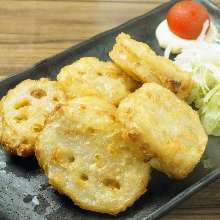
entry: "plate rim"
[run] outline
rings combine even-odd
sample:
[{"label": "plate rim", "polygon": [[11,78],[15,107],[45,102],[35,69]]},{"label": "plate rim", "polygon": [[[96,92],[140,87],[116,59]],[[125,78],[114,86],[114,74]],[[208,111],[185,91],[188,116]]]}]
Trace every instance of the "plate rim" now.
[{"label": "plate rim", "polygon": [[164,215],[172,209],[178,205],[183,202],[197,192],[198,192],[206,186],[207,186],[216,180],[220,177],[220,168],[217,168],[205,176],[195,183],[191,185],[171,199],[165,204],[161,206],[156,210],[147,216],[142,219],[143,220],[153,220]]}]

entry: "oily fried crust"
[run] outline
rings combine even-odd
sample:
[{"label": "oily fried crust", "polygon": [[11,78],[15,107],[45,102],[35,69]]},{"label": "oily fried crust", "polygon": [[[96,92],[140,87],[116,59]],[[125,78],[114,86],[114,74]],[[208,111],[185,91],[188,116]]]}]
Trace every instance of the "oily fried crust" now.
[{"label": "oily fried crust", "polygon": [[39,80],[26,80],[17,85],[14,89],[10,90],[1,102],[2,104],[2,127],[1,142],[5,150],[12,154],[20,156],[26,157],[34,155],[34,151],[36,138],[44,126],[45,121],[48,115],[57,108],[60,104],[65,98],[62,90],[58,87],[56,82],[53,82],[43,78]]},{"label": "oily fried crust", "polygon": [[150,172],[148,164],[144,162],[144,158],[138,151],[132,152],[131,143],[122,139],[121,130],[121,126],[117,119],[116,108],[100,98],[94,97],[80,97],[69,102],[58,110],[54,115],[49,118],[45,127],[41,133],[38,140],[36,150],[36,156],[40,165],[44,170],[49,179],[50,184],[54,186],[59,192],[66,195],[71,198],[74,203],[84,209],[102,213],[106,213],[114,215],[125,210],[135,202],[146,190],[148,184]]},{"label": "oily fried crust", "polygon": [[119,118],[125,127],[124,136],[138,145],[144,154],[152,155],[151,165],[167,174],[171,177],[178,179],[182,179],[188,175],[199,161],[205,149],[207,142],[207,137],[202,126],[197,113],[189,106],[184,102],[178,99],[173,93],[157,84],[153,83],[147,83],[123,100],[120,104],[118,110]]},{"label": "oily fried crust", "polygon": [[122,33],[116,38],[116,43],[113,48],[109,55],[113,61],[127,73],[134,78],[134,79],[144,83],[149,82],[154,82],[159,84],[167,88],[176,94],[182,99],[187,98],[192,88],[193,82],[189,73],[185,72],[181,70],[170,60],[164,57],[158,56],[155,53],[147,44],[133,40],[129,35]]},{"label": "oily fried crust", "polygon": [[76,97],[87,96],[98,96],[106,99],[113,104],[118,105],[121,100],[138,87],[139,83],[138,83],[122,71],[121,69],[111,62],[103,62],[96,58],[92,57],[84,57],[70,65],[63,67],[57,77],[59,83],[67,95],[71,99]]},{"label": "oily fried crust", "polygon": [[[17,155],[25,157],[32,156],[34,151],[30,150],[34,147],[30,144],[26,143],[19,144],[17,141],[16,133],[11,129],[6,125],[8,124],[4,121],[4,117],[2,107],[2,103],[4,102],[5,96],[1,99],[0,106],[0,118],[1,122],[0,133],[1,139],[0,137],[0,142],[5,150],[9,153],[13,155]],[[18,144],[15,144],[16,143]]]},{"label": "oily fried crust", "polygon": [[30,143],[25,142],[25,141],[22,143],[19,142],[16,136],[16,133],[6,125],[6,124],[3,120],[3,131],[1,141],[1,143],[4,149],[9,153],[15,155],[26,157],[31,156],[33,155],[33,151],[34,145]]},{"label": "oily fried crust", "polygon": [[12,142],[7,142],[7,139],[3,139],[1,144],[2,144],[5,150],[9,153],[13,155],[15,155],[25,157],[33,156],[34,155],[33,152],[34,145],[24,144],[14,145],[14,143]]},{"label": "oily fried crust", "polygon": [[4,98],[3,96],[2,99],[0,101],[0,144],[1,142],[2,137],[3,125],[3,120],[2,107],[2,102]]}]

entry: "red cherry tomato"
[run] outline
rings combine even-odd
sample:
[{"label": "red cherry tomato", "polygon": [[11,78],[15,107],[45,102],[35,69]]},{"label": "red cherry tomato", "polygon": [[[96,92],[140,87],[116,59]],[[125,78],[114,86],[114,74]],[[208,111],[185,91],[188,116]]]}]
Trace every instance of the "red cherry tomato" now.
[{"label": "red cherry tomato", "polygon": [[185,39],[195,39],[200,35],[205,21],[209,19],[209,26],[210,24],[210,19],[209,14],[206,8],[202,5],[196,2],[195,2],[187,0],[176,3],[168,12],[167,17],[168,25],[171,31],[178,36]]}]

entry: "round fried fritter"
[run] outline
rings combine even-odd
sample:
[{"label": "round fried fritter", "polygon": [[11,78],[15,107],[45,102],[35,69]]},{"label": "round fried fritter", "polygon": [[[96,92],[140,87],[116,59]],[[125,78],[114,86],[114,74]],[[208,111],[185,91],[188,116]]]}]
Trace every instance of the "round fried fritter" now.
[{"label": "round fried fritter", "polygon": [[118,103],[132,91],[133,91],[138,87],[138,83],[131,78],[127,75],[120,69],[111,62],[105,62],[101,61],[96,58],[92,57],[84,57],[70,65],[63,67],[57,77],[58,82],[59,82],[67,95],[70,98],[85,96],[93,96],[93,95],[105,98],[113,104],[117,105]]},{"label": "round fried fritter", "polygon": [[114,62],[128,74],[136,80],[145,83],[154,82],[159,84],[167,88],[173,92],[179,97],[183,99],[187,98],[192,88],[193,82],[190,74],[179,69],[174,62],[166,58],[161,56],[157,56],[155,52],[145,43],[139,42],[132,39],[128,34],[122,33],[116,37],[116,43],[113,48],[109,55]]},{"label": "round fried fritter", "polygon": [[57,87],[57,82],[46,79],[41,79],[39,80],[26,80],[17,85],[14,89],[10,90],[9,91],[2,102],[3,129],[1,141],[6,150],[11,153],[21,156],[29,156],[34,155],[34,149],[36,138],[41,130],[42,130],[46,119],[50,113],[56,109],[64,99],[64,94],[62,90]]},{"label": "round fried fritter", "polygon": [[108,102],[97,97],[90,96],[77,98],[71,101],[66,105],[62,107],[51,117],[40,135],[36,149],[36,156],[41,166],[45,171],[50,183],[60,192],[71,198],[74,203],[84,209],[102,213],[117,214],[133,204],[146,190],[149,178],[149,166],[144,160],[143,156],[130,150],[130,143],[122,139],[121,126],[116,117],[116,108]]},{"label": "round fried fritter", "polygon": [[199,161],[205,149],[207,142],[207,136],[202,126],[197,113],[188,105],[184,102],[180,100],[171,92],[167,89],[155,83],[147,83],[123,100],[120,104],[118,110],[119,117],[121,121],[125,126],[124,136],[136,143],[144,152],[153,156],[151,163],[154,167],[177,179],[181,179],[188,175]]}]

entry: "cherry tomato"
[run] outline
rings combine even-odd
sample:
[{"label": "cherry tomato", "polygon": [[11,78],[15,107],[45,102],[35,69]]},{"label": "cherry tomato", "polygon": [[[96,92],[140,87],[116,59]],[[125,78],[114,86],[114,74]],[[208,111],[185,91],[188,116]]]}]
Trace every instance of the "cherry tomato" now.
[{"label": "cherry tomato", "polygon": [[206,20],[208,20],[210,26],[210,19],[209,14],[206,8],[202,5],[196,2],[186,0],[176,3],[168,12],[167,17],[168,25],[171,31],[178,36],[185,39],[195,39],[200,35],[203,28],[203,26]]}]

